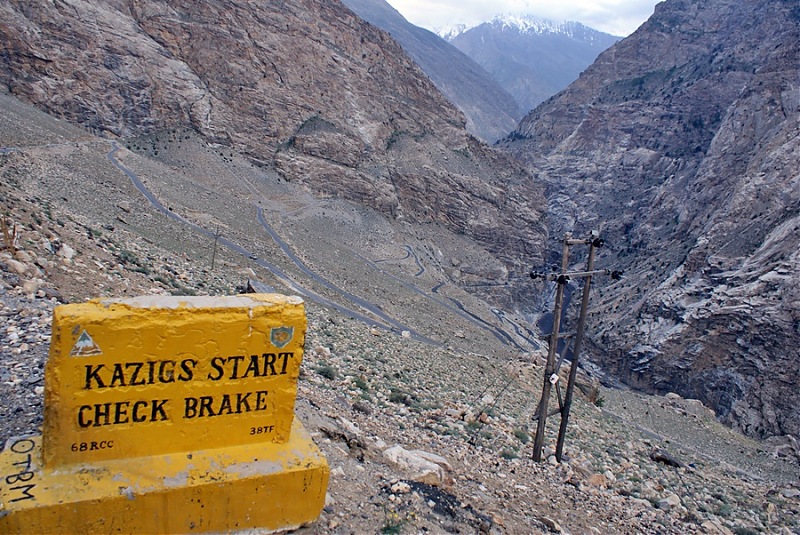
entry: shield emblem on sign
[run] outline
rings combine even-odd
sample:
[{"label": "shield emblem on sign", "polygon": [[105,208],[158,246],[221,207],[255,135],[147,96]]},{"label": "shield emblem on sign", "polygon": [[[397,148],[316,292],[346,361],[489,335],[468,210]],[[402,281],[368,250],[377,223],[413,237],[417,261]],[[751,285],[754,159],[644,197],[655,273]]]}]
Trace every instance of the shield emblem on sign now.
[{"label": "shield emblem on sign", "polygon": [[293,336],[293,327],[280,327],[278,328],[272,328],[271,330],[270,337],[271,343],[275,346],[279,348],[283,348],[292,340]]}]

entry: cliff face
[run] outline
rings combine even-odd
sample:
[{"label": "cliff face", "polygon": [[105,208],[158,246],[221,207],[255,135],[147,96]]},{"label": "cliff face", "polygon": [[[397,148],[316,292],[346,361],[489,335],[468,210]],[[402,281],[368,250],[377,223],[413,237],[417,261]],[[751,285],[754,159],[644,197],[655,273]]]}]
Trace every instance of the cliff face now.
[{"label": "cliff face", "polygon": [[85,0],[76,2],[12,1],[0,5],[2,54],[0,80],[15,95],[54,115],[107,135],[126,137],[152,133],[171,128],[194,128],[210,142],[232,147],[260,165],[273,166],[288,180],[301,181],[318,193],[343,197],[381,210],[386,215],[418,223],[437,223],[475,240],[512,270],[538,254],[543,234],[543,196],[531,186],[528,174],[510,158],[479,143],[464,131],[465,117],[447,101],[387,34],[362,20],[334,0],[252,1]]},{"label": "cliff face", "polygon": [[604,260],[626,270],[627,278],[603,289],[594,302],[602,318],[593,322],[594,359],[629,383],[648,390],[671,391],[704,400],[726,421],[753,435],[800,434],[798,375],[800,371],[800,167],[800,11],[795,1],[757,2],[669,0],[658,5],[654,16],[631,36],[604,53],[571,87],[535,109],[502,144],[541,172],[549,180],[552,232],[600,226],[610,245]]}]

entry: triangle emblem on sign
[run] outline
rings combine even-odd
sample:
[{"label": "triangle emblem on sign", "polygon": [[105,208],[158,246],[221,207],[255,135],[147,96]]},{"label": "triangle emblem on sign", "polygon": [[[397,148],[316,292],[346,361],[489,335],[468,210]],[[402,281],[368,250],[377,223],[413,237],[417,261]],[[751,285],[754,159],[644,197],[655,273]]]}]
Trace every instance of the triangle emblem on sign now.
[{"label": "triangle emblem on sign", "polygon": [[98,347],[86,330],[83,330],[70,353],[71,356],[92,356],[101,354],[102,350]]}]

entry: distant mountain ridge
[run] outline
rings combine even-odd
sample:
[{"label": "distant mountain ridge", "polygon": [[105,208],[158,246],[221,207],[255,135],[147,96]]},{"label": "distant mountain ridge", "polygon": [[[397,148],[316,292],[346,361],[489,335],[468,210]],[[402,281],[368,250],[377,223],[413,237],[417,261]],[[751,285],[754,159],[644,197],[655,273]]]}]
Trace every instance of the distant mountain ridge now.
[{"label": "distant mountain ridge", "polygon": [[438,29],[438,33],[488,71],[497,82],[512,95],[523,110],[530,110],[574,81],[596,58],[602,51],[621,39],[572,21],[555,21],[528,15],[505,14],[497,16],[490,21],[474,25],[460,24]]},{"label": "distant mountain ridge", "polygon": [[468,132],[490,143],[506,135],[516,127],[517,121],[525,114],[514,97],[509,93],[481,66],[468,56],[430,31],[413,25],[384,0],[343,0],[344,4],[360,17],[391,34],[445,96],[466,115]]}]

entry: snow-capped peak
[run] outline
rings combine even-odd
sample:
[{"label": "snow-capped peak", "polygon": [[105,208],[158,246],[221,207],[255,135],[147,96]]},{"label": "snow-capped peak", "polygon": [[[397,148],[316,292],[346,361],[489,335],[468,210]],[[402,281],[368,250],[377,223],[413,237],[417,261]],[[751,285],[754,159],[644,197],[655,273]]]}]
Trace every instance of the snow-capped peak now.
[{"label": "snow-capped peak", "polygon": [[449,41],[461,34],[477,26],[482,23],[469,24],[461,22],[439,27],[432,28],[432,31],[444,39]]},{"label": "snow-capped peak", "polygon": [[471,23],[457,23],[446,26],[434,28],[434,32],[444,39],[450,41],[459,35],[483,24],[487,24],[516,30],[521,33],[544,34],[563,34],[573,38],[576,30],[588,30],[585,26],[578,22],[562,21],[556,21],[526,14],[513,14],[509,13],[496,16],[490,21]]},{"label": "snow-capped peak", "polygon": [[554,33],[571,33],[571,28],[578,24],[573,22],[559,21],[541,18],[530,15],[512,14],[503,14],[493,18],[490,24],[517,29],[522,33],[533,33],[537,34]]}]

